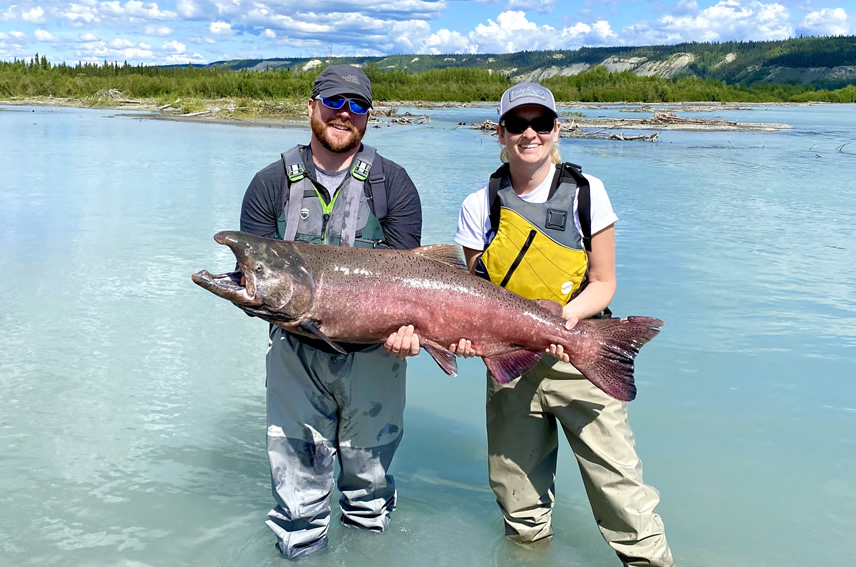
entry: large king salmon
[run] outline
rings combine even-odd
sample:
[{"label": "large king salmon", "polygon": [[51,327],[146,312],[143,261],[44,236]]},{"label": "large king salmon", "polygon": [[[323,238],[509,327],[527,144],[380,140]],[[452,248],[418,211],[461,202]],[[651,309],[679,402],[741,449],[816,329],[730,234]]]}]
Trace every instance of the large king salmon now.
[{"label": "large king salmon", "polygon": [[466,271],[459,246],[435,245],[409,250],[365,249],[281,241],[233,231],[222,231],[213,238],[233,251],[239,268],[234,272],[214,276],[205,269],[191,276],[194,282],[247,312],[294,333],[318,337],[340,352],[345,352],[337,342],[360,343],[382,343],[403,325],[413,325],[423,347],[448,375],[457,374],[456,356],[447,348],[462,338],[469,339],[476,354],[481,356],[495,381],[504,384],[532,369],[551,344],[562,345],[574,366],[589,380],[612,397],[626,401],[635,399],[634,358],[642,346],[659,333],[663,321],[649,317],[591,319],[580,321],[571,330],[565,329],[561,304],[547,300],[531,301]]}]

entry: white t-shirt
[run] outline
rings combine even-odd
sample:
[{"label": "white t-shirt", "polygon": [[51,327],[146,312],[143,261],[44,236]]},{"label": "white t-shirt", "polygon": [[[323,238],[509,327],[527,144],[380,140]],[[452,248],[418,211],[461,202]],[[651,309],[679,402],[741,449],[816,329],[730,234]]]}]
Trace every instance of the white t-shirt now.
[{"label": "white t-shirt", "polygon": [[[455,241],[462,246],[476,250],[483,250],[485,246],[485,238],[491,227],[487,184],[477,191],[469,195],[463,202],[459,218]],[[602,181],[594,176],[584,174],[590,185],[591,217],[591,233],[594,234],[616,222],[618,218],[614,212]],[[535,203],[543,203],[547,201],[553,178],[552,172],[536,189],[520,198],[525,201]],[[577,232],[582,236],[578,213],[578,190],[574,200],[574,222]]]}]

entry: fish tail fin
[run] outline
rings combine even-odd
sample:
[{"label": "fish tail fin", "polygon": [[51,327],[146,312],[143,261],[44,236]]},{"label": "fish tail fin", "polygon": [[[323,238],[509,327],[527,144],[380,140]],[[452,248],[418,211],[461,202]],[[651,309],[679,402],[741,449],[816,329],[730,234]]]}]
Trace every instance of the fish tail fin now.
[{"label": "fish tail fin", "polygon": [[623,401],[632,401],[636,396],[637,391],[634,379],[634,360],[641,347],[656,336],[664,324],[662,320],[653,317],[631,316],[625,319],[611,318],[585,320],[578,323],[577,327],[584,328],[593,334],[598,347],[591,355],[572,358],[571,362],[586,378],[610,396]]}]

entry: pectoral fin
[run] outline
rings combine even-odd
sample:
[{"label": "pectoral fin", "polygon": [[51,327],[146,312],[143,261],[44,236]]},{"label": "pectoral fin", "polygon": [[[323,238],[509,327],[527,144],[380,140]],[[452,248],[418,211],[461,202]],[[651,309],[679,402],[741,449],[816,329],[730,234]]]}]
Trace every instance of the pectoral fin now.
[{"label": "pectoral fin", "polygon": [[300,322],[299,326],[302,330],[310,332],[328,344],[333,349],[342,354],[346,354],[346,351],[339,345],[330,339],[320,330],[320,326],[318,322],[313,320],[305,320]]},{"label": "pectoral fin", "polygon": [[426,340],[422,346],[432,357],[447,375],[457,376],[457,368],[456,355],[446,348],[434,341]]},{"label": "pectoral fin", "polygon": [[559,303],[555,301],[543,299],[539,299],[535,301],[542,307],[546,309],[553,314],[561,317],[563,314],[563,306]]},{"label": "pectoral fin", "polygon": [[484,361],[490,373],[498,384],[503,384],[508,383],[532,369],[538,362],[543,354],[524,350],[517,350],[497,355],[483,358]]}]

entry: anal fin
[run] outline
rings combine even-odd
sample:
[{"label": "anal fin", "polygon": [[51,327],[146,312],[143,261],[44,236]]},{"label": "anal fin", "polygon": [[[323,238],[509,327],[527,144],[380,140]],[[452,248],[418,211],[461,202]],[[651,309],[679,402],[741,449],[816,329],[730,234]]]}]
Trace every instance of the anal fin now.
[{"label": "anal fin", "polygon": [[457,376],[457,356],[445,347],[434,341],[426,340],[422,346],[437,363],[446,374],[452,376]]},{"label": "anal fin", "polygon": [[541,353],[524,350],[516,350],[510,352],[483,358],[484,362],[490,373],[499,384],[506,384],[534,368],[542,357]]}]

